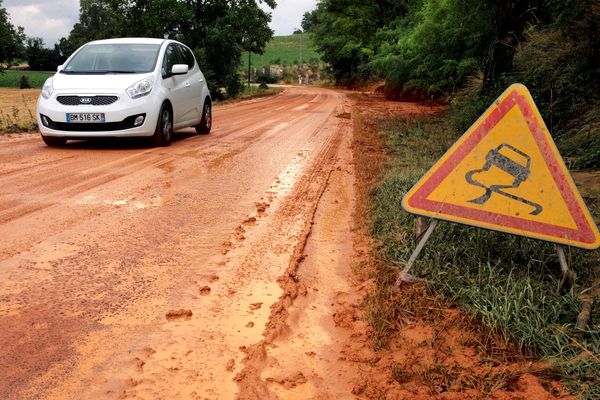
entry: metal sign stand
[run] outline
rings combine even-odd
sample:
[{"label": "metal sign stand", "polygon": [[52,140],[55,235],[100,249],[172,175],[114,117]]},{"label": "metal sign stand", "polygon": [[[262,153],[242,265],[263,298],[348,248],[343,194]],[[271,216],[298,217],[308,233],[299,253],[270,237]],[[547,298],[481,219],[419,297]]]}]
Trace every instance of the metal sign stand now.
[{"label": "metal sign stand", "polygon": [[[433,231],[437,225],[438,221],[437,219],[433,219],[429,226],[420,239],[416,247],[408,261],[404,269],[400,272],[395,284],[398,288],[403,282],[415,282],[423,280],[421,279],[409,274],[409,272],[420,253],[429,239]],[[418,226],[423,222],[417,222]]]},{"label": "metal sign stand", "polygon": [[[424,280],[411,275],[409,272],[421,252],[432,234],[439,221],[438,219],[433,219],[425,231],[425,218],[418,216],[416,223],[416,234],[418,239],[418,243],[415,249],[411,255],[405,267],[399,274],[394,286],[399,287],[404,282],[408,282],[410,283]],[[574,284],[576,277],[576,273],[570,269],[566,257],[563,245],[555,244],[560,264],[562,274],[562,278],[559,284],[558,289],[559,293],[564,288],[568,289],[572,293]]]},{"label": "metal sign stand", "polygon": [[572,293],[574,284],[576,277],[576,273],[570,269],[565,255],[564,247],[558,244],[555,245],[558,255],[562,274],[562,278],[560,282],[558,288],[559,293],[566,284],[566,288]]}]

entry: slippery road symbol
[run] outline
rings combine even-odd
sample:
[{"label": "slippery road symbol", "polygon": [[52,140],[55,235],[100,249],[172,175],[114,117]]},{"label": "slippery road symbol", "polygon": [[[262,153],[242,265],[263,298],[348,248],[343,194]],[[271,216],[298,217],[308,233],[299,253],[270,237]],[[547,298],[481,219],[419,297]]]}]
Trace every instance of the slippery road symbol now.
[{"label": "slippery road symbol", "polygon": [[[489,151],[486,157],[486,161],[483,168],[470,171],[466,173],[465,178],[469,184],[485,189],[485,193],[481,196],[468,201],[477,204],[484,204],[489,200],[493,193],[498,194],[528,205],[534,208],[529,214],[533,215],[537,215],[543,211],[543,207],[536,203],[514,195],[503,190],[504,189],[515,189],[529,177],[531,160],[530,156],[509,144],[504,143],[499,146]],[[487,186],[473,179],[474,175],[490,170],[494,165],[514,178],[513,184],[508,185],[495,185]],[[515,159],[521,161],[521,163],[515,161]]]}]

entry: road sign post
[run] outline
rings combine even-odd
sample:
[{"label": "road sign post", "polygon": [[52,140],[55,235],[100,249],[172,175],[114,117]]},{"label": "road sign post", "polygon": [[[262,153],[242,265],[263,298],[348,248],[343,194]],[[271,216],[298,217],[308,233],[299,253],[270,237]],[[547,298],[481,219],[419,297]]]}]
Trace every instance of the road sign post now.
[{"label": "road sign post", "polygon": [[[406,211],[422,216],[480,227],[586,249],[594,249],[600,247],[600,236],[597,228],[579,193],[527,88],[519,84],[513,84],[503,93],[402,199],[402,206]],[[562,257],[563,282],[574,275],[568,272],[567,262]],[[557,247],[560,257],[561,251],[562,247]]]}]

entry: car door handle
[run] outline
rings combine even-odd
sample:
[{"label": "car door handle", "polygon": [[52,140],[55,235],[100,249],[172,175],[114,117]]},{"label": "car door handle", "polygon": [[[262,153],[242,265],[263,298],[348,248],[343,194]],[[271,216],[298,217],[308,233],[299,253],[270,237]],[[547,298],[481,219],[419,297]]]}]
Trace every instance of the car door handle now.
[{"label": "car door handle", "polygon": [[185,83],[185,87],[190,87],[191,85],[192,84],[188,81],[186,82]]}]

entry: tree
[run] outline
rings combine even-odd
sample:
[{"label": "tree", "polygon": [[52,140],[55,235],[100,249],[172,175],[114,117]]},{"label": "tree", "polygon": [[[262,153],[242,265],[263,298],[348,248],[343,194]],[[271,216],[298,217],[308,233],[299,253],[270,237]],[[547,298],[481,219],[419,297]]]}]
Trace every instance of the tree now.
[{"label": "tree", "polygon": [[[270,14],[261,9],[256,0],[132,0],[125,2],[118,0],[81,0],[80,15],[80,22],[74,26],[67,40],[58,47],[64,52],[76,48],[89,40],[120,36],[167,37],[181,41],[193,49],[208,81],[214,95],[219,96],[219,90],[223,87],[227,88],[229,94],[236,94],[240,88],[238,72],[243,51],[262,53],[273,32],[267,27],[271,19]],[[273,9],[276,4],[274,0],[257,0]]]},{"label": "tree", "polygon": [[429,95],[441,95],[448,92],[453,92],[462,86],[468,77],[483,64],[488,52],[493,26],[494,9],[478,0],[424,0],[421,6],[405,17],[397,19],[393,25],[380,29],[377,33],[381,43],[374,56],[372,63],[373,69],[383,77],[389,85]]},{"label": "tree", "polygon": [[328,63],[337,81],[346,81],[365,78],[371,76],[370,62],[378,46],[377,30],[391,23],[399,17],[406,15],[412,2],[418,1],[377,0],[369,2],[357,0],[321,0],[314,11],[304,15],[303,23],[313,35],[313,41],[317,48],[321,52],[323,60]]},{"label": "tree", "polygon": [[[75,24],[67,39],[67,43],[63,43],[62,48],[68,48],[69,54],[82,45],[92,40],[102,39],[122,36],[123,28],[126,24],[125,15],[127,3],[117,0],[80,0],[80,7],[79,22]],[[132,25],[137,22],[131,21]]]},{"label": "tree", "polygon": [[22,27],[15,28],[11,23],[8,17],[8,14],[6,10],[2,5],[3,0],[0,0],[0,63],[5,63],[23,55],[23,47],[24,35]]},{"label": "tree", "polygon": [[301,22],[301,26],[304,32],[308,32],[311,30],[312,26],[318,23],[318,14],[316,9],[309,12],[305,12],[303,15],[302,21]]},{"label": "tree", "polygon": [[77,49],[74,44],[66,38],[62,37],[54,46],[55,51],[56,51],[60,58],[63,62]]},{"label": "tree", "polygon": [[56,47],[52,49],[45,48],[43,39],[38,37],[34,37],[26,39],[26,48],[25,53],[30,69],[34,71],[54,71],[64,60],[61,56]]},{"label": "tree", "polygon": [[488,0],[489,7],[494,9],[493,30],[493,35],[489,49],[489,54],[485,64],[483,90],[488,91],[493,87],[495,83],[504,73],[508,72],[512,69],[514,57],[518,44],[524,40],[524,29],[531,16],[531,2],[527,0],[504,0],[500,1]]},{"label": "tree", "polygon": [[[174,0],[138,0],[129,8],[127,20],[131,20],[137,15],[145,15],[139,24],[128,24],[124,31],[128,35],[142,35],[158,37],[169,37],[180,40],[193,49],[209,83],[213,94],[217,97],[221,95],[220,88],[226,87],[228,95],[236,95],[241,88],[238,73],[243,52],[248,51],[262,54],[273,33],[268,26],[270,15],[260,8],[255,0],[216,0],[212,1],[192,0],[185,2]],[[269,0],[264,2],[273,9],[275,5],[274,0]]]}]

